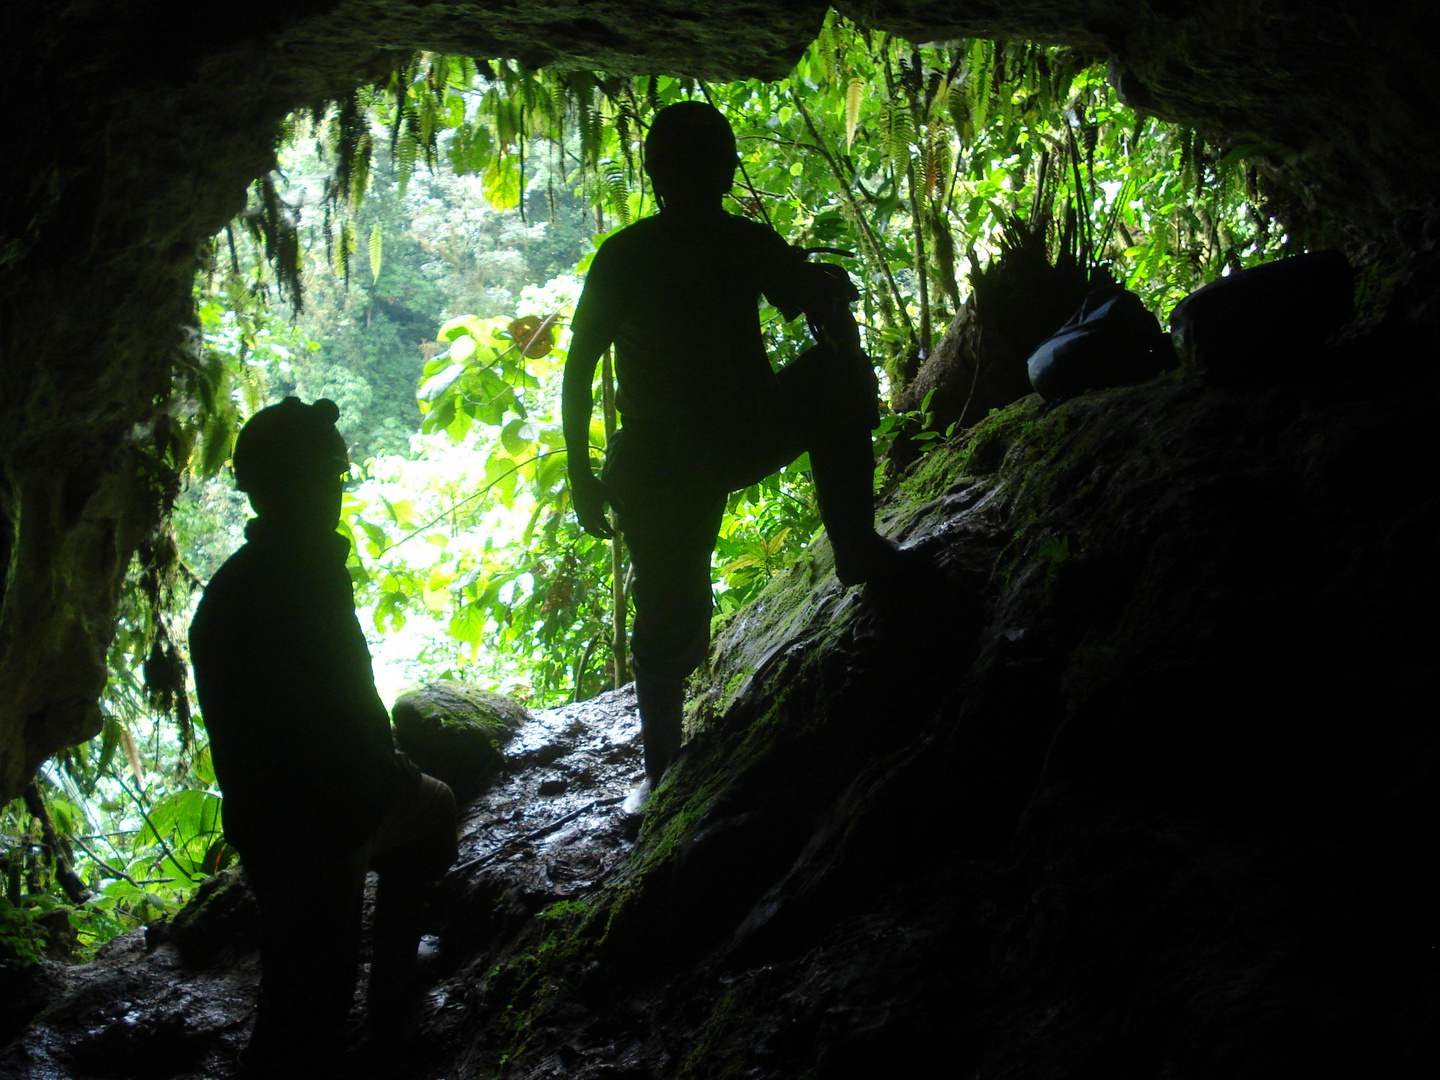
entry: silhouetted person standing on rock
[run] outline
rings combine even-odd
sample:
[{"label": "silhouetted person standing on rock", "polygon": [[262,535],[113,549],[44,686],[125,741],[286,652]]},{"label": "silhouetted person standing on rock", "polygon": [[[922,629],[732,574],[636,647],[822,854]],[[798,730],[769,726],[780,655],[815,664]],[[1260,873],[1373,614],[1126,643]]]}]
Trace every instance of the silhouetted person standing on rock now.
[{"label": "silhouetted person standing on rock", "polygon": [[[873,530],[873,454],[869,433],[876,423],[876,382],[847,305],[859,296],[842,269],[807,262],[805,252],[786,243],[772,228],[726,213],[721,201],[732,185],[738,157],[733,132],[717,109],[698,101],[663,108],[655,117],[645,144],[645,165],[662,210],[608,238],[594,258],[576,313],[564,381],[563,406],[571,491],[579,523],[594,536],[612,535],[603,509],[609,500],[632,558],[635,613],[632,646],[645,752],[646,782],[626,804],[636,811],[680,749],[685,681],[707,652],[711,609],[710,561],[728,495],[756,482],[808,449],[822,519],[834,547],[837,575],[846,585],[883,579],[897,572],[899,552]],[[591,469],[589,436],[594,372],[601,354],[614,344],[622,428],[608,446],[602,481]],[[789,320],[804,312],[824,340],[778,372],[772,370],[764,348],[757,307],[762,294]]]},{"label": "silhouetted person standing on rock", "polygon": [[372,1025],[392,1020],[414,973],[423,887],[452,864],[456,851],[454,797],[446,785],[422,773],[393,747],[389,718],[374,688],[370,657],[356,614],[346,562],[349,541],[337,533],[347,458],[334,403],[323,399],[308,407],[294,397],[259,412],[240,433],[233,458],[237,488],[246,492],[257,515],[246,526],[246,544],[218,570],[206,589],[191,628],[190,643],[199,699],[224,800],[225,837],[237,849],[260,904],[262,977],[257,1022],[241,1061],[246,1076],[323,1075],[334,1063],[357,978],[363,884],[368,867],[379,872],[369,999]]}]

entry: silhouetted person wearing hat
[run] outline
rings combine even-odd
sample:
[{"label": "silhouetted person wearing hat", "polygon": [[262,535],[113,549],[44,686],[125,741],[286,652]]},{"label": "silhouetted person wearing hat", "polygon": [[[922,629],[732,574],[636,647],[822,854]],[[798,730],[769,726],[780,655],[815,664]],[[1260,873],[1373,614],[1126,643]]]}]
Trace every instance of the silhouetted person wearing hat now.
[{"label": "silhouetted person wearing hat", "polygon": [[[711,613],[710,562],[727,495],[756,482],[808,449],[822,519],[834,549],[837,575],[846,585],[884,579],[895,572],[900,554],[873,529],[873,457],[869,431],[877,424],[877,384],[847,305],[859,296],[842,269],[812,262],[770,228],[724,212],[722,199],[732,186],[737,159],[734,135],[721,113],[703,102],[686,102],[660,110],[645,141],[645,165],[662,210],[608,238],[594,258],[576,313],[564,381],[563,408],[572,498],[580,525],[593,536],[611,536],[603,507],[610,501],[632,559],[635,614],[632,642],[648,781],[626,804],[634,811],[658,782],[680,747],[684,679],[705,659]],[[608,448],[602,479],[594,474],[588,449],[594,372],[601,354],[614,345],[622,426]],[[776,373],[764,349],[757,308],[762,294],[789,320],[805,313],[822,342]]]},{"label": "silhouetted person wearing hat", "polygon": [[389,717],[374,688],[370,657],[356,614],[346,562],[349,542],[337,532],[348,453],[335,425],[339,409],[327,399],[308,406],[293,397],[257,413],[239,434],[234,455],[235,484],[248,495],[257,516],[246,525],[246,543],[218,570],[206,589],[189,633],[197,690],[221,790],[226,838],[238,851],[260,905],[262,978],[257,1022],[240,1062],[247,1075],[271,1077],[323,1073],[334,1062],[357,978],[363,885],[367,868],[379,871],[369,1001],[372,1024],[392,1019],[415,968],[423,887],[451,864],[456,854],[454,797],[447,786],[421,772],[393,747]]}]

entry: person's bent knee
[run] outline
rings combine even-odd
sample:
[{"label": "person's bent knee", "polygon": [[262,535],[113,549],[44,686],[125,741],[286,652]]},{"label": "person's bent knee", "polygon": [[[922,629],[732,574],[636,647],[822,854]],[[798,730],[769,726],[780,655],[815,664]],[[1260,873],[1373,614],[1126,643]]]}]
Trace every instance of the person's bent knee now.
[{"label": "person's bent knee", "polygon": [[417,785],[401,799],[377,832],[374,853],[369,863],[379,874],[397,873],[429,881],[442,876],[458,857],[457,827],[458,811],[453,791],[444,782],[420,772]]}]

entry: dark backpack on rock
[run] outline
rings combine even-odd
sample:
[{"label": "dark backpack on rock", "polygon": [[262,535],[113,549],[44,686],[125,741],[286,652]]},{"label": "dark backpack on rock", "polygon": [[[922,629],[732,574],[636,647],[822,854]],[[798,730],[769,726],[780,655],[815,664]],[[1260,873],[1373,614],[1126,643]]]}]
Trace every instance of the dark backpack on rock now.
[{"label": "dark backpack on rock", "polygon": [[1310,366],[1316,352],[1324,348],[1326,339],[1349,320],[1353,308],[1354,273],[1343,253],[1331,250],[1291,257],[1236,272],[1216,280],[1189,295],[1173,308],[1169,321],[1174,346],[1183,360],[1221,378],[1247,382],[1281,377]]},{"label": "dark backpack on rock", "polygon": [[1093,290],[1072,317],[1032,353],[1027,363],[1031,383],[1047,402],[1054,404],[1088,391],[1141,382],[1174,365],[1174,355],[1168,339],[1153,316],[1136,294],[1116,285]]}]

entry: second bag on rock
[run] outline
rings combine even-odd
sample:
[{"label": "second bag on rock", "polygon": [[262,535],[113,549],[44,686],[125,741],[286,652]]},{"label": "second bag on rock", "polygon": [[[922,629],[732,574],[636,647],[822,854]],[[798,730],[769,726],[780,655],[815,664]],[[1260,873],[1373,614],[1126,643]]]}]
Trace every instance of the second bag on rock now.
[{"label": "second bag on rock", "polygon": [[1089,294],[1072,317],[1033,352],[1027,364],[1032,385],[1048,403],[1055,404],[1087,391],[1141,382],[1174,365],[1175,355],[1167,336],[1136,294],[1116,285],[1098,289]]}]

